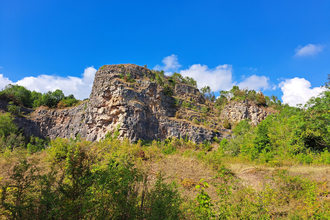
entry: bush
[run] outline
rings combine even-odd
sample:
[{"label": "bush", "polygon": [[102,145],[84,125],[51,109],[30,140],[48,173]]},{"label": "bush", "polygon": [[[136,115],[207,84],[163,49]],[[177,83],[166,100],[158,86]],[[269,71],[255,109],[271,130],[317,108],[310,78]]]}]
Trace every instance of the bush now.
[{"label": "bush", "polygon": [[53,156],[57,156],[63,163],[53,163],[52,169],[40,176],[37,165],[30,163],[25,158],[13,168],[11,176],[5,181],[0,182],[1,191],[0,212],[3,217],[10,219],[183,219],[181,208],[182,200],[175,185],[165,183],[162,175],[157,175],[157,181],[153,187],[149,184],[147,175],[137,168],[127,155],[117,156],[111,156],[103,166],[96,159],[99,154],[91,142],[58,139],[51,143],[55,149]]},{"label": "bush", "polygon": [[21,107],[19,106],[14,105],[13,102],[9,102],[9,105],[7,106],[8,110],[12,115],[16,116],[20,116],[21,114]]},{"label": "bush", "polygon": [[169,96],[173,96],[173,92],[172,88],[168,85],[164,85],[163,92],[164,95]]},{"label": "bush", "polygon": [[246,119],[248,120],[243,120],[238,123],[233,130],[234,134],[238,135],[242,135],[244,134],[251,129],[250,120]]},{"label": "bush", "polygon": [[28,107],[32,107],[31,98],[31,91],[22,86],[9,84],[9,85],[6,86],[4,90],[0,92],[0,96],[2,96],[9,101],[12,101],[18,104],[24,105],[24,106]]},{"label": "bush", "polygon": [[0,114],[0,137],[1,137],[5,138],[11,134],[18,134],[18,129],[17,125],[13,123],[13,119],[14,120],[10,115],[11,114]]},{"label": "bush", "polygon": [[225,138],[223,138],[220,143],[219,145],[222,147],[226,147],[228,144],[228,140]]},{"label": "bush", "polygon": [[257,129],[256,134],[257,135],[254,140],[254,147],[257,153],[261,153],[264,149],[267,153],[268,152],[271,150],[271,144],[270,139],[268,135],[268,125],[267,121],[263,121],[258,125]]},{"label": "bush", "polygon": [[227,129],[231,129],[231,123],[227,120],[229,119],[225,119],[223,123],[223,127]]},{"label": "bush", "polygon": [[256,97],[257,104],[263,106],[267,105],[266,104],[266,100],[265,97],[262,92],[259,92]]}]

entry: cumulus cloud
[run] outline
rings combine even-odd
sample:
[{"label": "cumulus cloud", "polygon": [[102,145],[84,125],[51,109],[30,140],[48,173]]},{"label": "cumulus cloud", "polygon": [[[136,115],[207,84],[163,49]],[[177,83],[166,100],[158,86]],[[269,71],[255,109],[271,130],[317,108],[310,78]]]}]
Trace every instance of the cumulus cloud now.
[{"label": "cumulus cloud", "polygon": [[247,78],[243,81],[238,84],[239,88],[246,89],[244,88],[248,88],[250,90],[254,90],[258,91],[262,89],[269,89],[271,88],[271,84],[269,78],[270,77],[262,76],[253,75]]},{"label": "cumulus cloud", "polygon": [[4,74],[0,74],[0,90],[4,89],[6,85],[7,85],[12,83],[12,81],[11,81],[7,78],[2,75]]},{"label": "cumulus cloud", "polygon": [[232,81],[232,66],[227,64],[217,66],[216,68],[212,69],[208,68],[208,65],[195,64],[191,66],[190,65],[189,69],[179,71],[182,76],[186,76],[194,78],[197,82],[198,87],[201,88],[205,86],[210,86],[210,87],[212,91],[227,90],[231,89],[234,84]]},{"label": "cumulus cloud", "polygon": [[62,77],[54,75],[42,75],[35,77],[26,77],[14,83],[7,78],[4,78],[0,73],[0,87],[11,83],[23,86],[32,91],[35,91],[43,93],[50,91],[55,91],[57,88],[63,91],[65,95],[73,94],[77,99],[81,99],[88,98],[90,94],[95,74],[97,70],[93,67],[89,67],[84,70],[81,78],[77,77],[67,76],[69,77]]},{"label": "cumulus cloud", "polygon": [[299,78],[295,78],[286,80],[281,82],[279,85],[283,93],[282,99],[284,103],[288,103],[291,106],[295,106],[298,104],[306,104],[306,103],[310,98],[314,96],[314,97],[318,96],[321,92],[325,91],[325,88],[319,87],[317,87],[311,88],[311,83],[307,80],[303,78]]},{"label": "cumulus cloud", "polygon": [[178,61],[177,55],[172,54],[172,55],[166,57],[162,60],[163,66],[159,65],[157,65],[153,68],[156,70],[164,70],[166,73],[168,75],[172,73],[172,71],[177,71],[181,66]]},{"label": "cumulus cloud", "polygon": [[[232,65],[228,64],[219,65],[213,69],[208,67],[207,65],[198,64],[194,64],[187,69],[181,70],[179,71],[182,76],[186,77],[186,76],[194,78],[197,82],[198,88],[201,88],[205,86],[210,86],[211,90],[215,92],[222,90],[229,90],[238,83],[233,81],[233,70]],[[257,90],[266,89],[270,89],[272,85],[268,77],[253,75],[244,79],[239,85],[240,88],[247,88]],[[164,73],[168,75],[172,74],[171,70],[172,71],[177,71],[181,66],[178,61],[177,55],[172,54],[171,56],[167,56],[162,60],[163,66],[157,64],[154,68],[155,70],[159,70],[170,71]],[[257,70],[257,68],[247,68],[253,72]]]},{"label": "cumulus cloud", "polygon": [[309,44],[303,47],[299,46],[295,49],[296,52],[295,57],[302,57],[311,56],[315,55],[320,52],[324,49],[324,46],[320,45]]}]

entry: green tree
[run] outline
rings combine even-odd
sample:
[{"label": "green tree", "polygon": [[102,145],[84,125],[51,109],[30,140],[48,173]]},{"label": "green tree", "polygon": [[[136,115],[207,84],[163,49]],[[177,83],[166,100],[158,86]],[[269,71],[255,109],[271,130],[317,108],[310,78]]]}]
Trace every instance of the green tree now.
[{"label": "green tree", "polygon": [[252,101],[255,101],[256,99],[257,94],[255,90],[249,90],[247,93],[247,98]]},{"label": "green tree", "polygon": [[268,134],[269,133],[268,129],[269,125],[267,121],[262,121],[258,126],[256,131],[256,135],[257,135],[254,140],[254,148],[255,148],[257,153],[261,153],[264,149],[267,152],[271,150],[271,143],[270,138]]},{"label": "green tree", "polygon": [[21,104],[27,107],[32,107],[31,98],[31,91],[22,86],[9,84],[9,86],[8,84],[2,92],[1,90],[1,95],[5,97],[7,99],[11,101],[13,101],[19,104]]},{"label": "green tree", "polygon": [[56,100],[58,102],[65,98],[65,96],[63,92],[61,92],[63,91],[58,89],[56,90],[52,93],[52,95]]},{"label": "green tree", "polygon": [[49,91],[49,92],[43,94],[42,97],[41,104],[45,106],[47,106],[51,108],[56,106],[57,104],[57,100],[54,96],[53,98],[52,92]]},{"label": "green tree", "polygon": [[9,113],[7,114],[0,114],[0,138],[2,137],[6,137],[10,135],[11,134],[17,134],[18,132],[18,127],[13,122],[14,119],[11,117]]},{"label": "green tree", "polygon": [[42,94],[38,92],[34,91],[32,92],[31,93],[31,103],[33,108],[35,108],[41,106],[42,98]]},{"label": "green tree", "polygon": [[259,92],[257,95],[256,100],[258,105],[265,106],[266,105],[266,101],[265,97],[262,92]]}]

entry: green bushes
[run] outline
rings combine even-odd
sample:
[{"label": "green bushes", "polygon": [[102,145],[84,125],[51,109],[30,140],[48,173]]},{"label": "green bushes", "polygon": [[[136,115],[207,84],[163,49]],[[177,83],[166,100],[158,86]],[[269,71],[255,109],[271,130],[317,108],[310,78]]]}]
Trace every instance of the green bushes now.
[{"label": "green bushes", "polygon": [[16,124],[14,124],[13,119],[9,113],[5,114],[0,114],[0,151],[8,148],[9,149],[13,149],[17,147],[20,147],[25,145],[24,138],[19,132],[18,128]]},{"label": "green bushes", "polygon": [[197,87],[197,82],[192,78],[188,77],[184,77],[180,74],[175,72],[175,73],[172,74],[171,79],[174,83],[175,81],[179,82],[190,85],[190,86]]},{"label": "green bushes", "polygon": [[[239,148],[245,135],[252,139],[252,146],[257,137],[265,134],[260,127],[258,134],[251,135],[252,129],[244,132],[244,134],[230,140],[222,139],[218,150],[209,151],[212,143],[207,142],[197,145],[183,139],[168,139],[164,142],[154,141],[143,147],[141,140],[136,144],[131,144],[127,140],[121,141],[112,138],[108,138],[102,141],[93,143],[78,139],[65,139],[57,138],[49,143],[49,148],[42,152],[42,157],[47,158],[48,166],[44,161],[42,167],[31,160],[22,159],[14,166],[6,180],[0,180],[1,191],[0,214],[6,218],[37,219],[185,219],[259,219],[286,218],[311,219],[315,218],[328,219],[330,207],[326,200],[317,199],[328,192],[324,181],[320,183],[304,179],[298,176],[291,176],[286,170],[276,170],[263,180],[263,187],[256,190],[247,186],[229,170],[222,163],[235,146]],[[143,171],[142,167],[154,160],[174,154],[176,158],[181,154],[189,158],[197,158],[210,168],[216,170],[218,174],[210,185],[203,180],[198,183],[196,199],[181,198],[175,183],[165,183],[165,176],[160,173],[155,174],[155,181],[151,184],[148,177],[148,168]],[[238,159],[241,153],[230,153],[229,160]],[[271,129],[269,125],[267,134],[272,143]],[[40,140],[34,138],[30,142],[37,146]],[[324,151],[322,159],[330,158],[328,152]],[[258,158],[264,157],[262,151]]]},{"label": "green bushes", "polygon": [[149,184],[147,174],[137,168],[127,155],[116,156],[115,154],[101,164],[97,146],[85,141],[57,139],[51,143],[49,158],[51,159],[51,170],[41,175],[37,167],[23,159],[13,169],[8,181],[1,181],[1,191],[0,214],[4,217],[16,219],[128,219],[179,219],[183,217],[180,207],[183,202],[174,184],[165,184],[163,175],[158,175],[156,183],[152,188]]},{"label": "green bushes", "polygon": [[0,92],[0,97],[1,97],[11,102],[10,111],[18,112],[20,106],[14,107],[17,105],[22,105],[29,108],[36,108],[42,105],[47,106],[51,108],[55,108],[59,104],[60,108],[66,107],[70,107],[78,103],[78,102],[73,95],[65,96],[62,91],[58,89],[53,92],[50,91],[46,93],[42,94],[38,92],[34,91],[32,92],[24,87],[23,86],[13,85],[10,84],[6,86],[4,90]]},{"label": "green bushes", "polygon": [[265,97],[262,92],[259,92],[256,97],[256,101],[258,105],[265,106],[266,106],[266,101]]},{"label": "green bushes", "polygon": [[7,106],[8,112],[9,112],[13,115],[16,116],[20,116],[21,114],[21,107],[19,106],[14,105],[13,102],[9,102],[8,104],[10,105]]},{"label": "green bushes", "polygon": [[231,129],[231,123],[227,120],[229,119],[225,119],[223,123],[223,127],[227,129]]},{"label": "green bushes", "polygon": [[8,100],[9,101],[13,101],[14,103],[23,105],[27,107],[32,107],[31,98],[31,91],[27,90],[26,88],[22,86],[9,84],[9,85],[6,86],[5,89],[0,92],[0,97],[1,97]]}]

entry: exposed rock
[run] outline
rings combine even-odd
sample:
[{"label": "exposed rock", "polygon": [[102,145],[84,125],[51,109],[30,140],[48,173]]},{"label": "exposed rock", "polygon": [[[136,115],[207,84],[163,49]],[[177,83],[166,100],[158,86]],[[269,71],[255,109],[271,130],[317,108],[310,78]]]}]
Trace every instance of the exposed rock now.
[{"label": "exposed rock", "polygon": [[[163,140],[169,137],[185,137],[194,142],[202,142],[205,140],[211,141],[215,136],[219,139],[230,137],[231,131],[220,127],[216,122],[209,127],[195,124],[186,117],[185,119],[175,118],[176,112],[178,108],[175,103],[175,98],[164,94],[164,88],[150,79],[155,79],[155,74],[146,68],[130,64],[123,65],[107,65],[100,68],[96,73],[91,94],[89,100],[84,102],[76,107],[59,110],[49,109],[41,107],[31,114],[30,118],[17,118],[16,121],[24,130],[27,135],[32,135],[42,137],[48,137],[52,139],[59,137],[66,138],[75,137],[79,134],[88,140],[93,141],[103,139],[108,132],[113,133],[117,128],[119,132],[119,139],[127,138],[133,142],[140,140],[138,139],[149,140],[159,139]],[[223,112],[223,117],[229,117],[232,121],[250,118],[255,124],[267,116],[267,113],[248,102],[242,102],[228,105]],[[181,83],[176,83],[174,89],[174,95],[182,99],[191,101],[196,109],[205,103],[204,99],[197,88]]]},{"label": "exposed rock", "polygon": [[250,119],[252,124],[256,125],[266,118],[271,112],[262,107],[260,107],[253,102],[246,99],[246,100],[241,101],[237,102],[238,101],[232,101],[225,105],[225,106],[220,116],[221,119],[228,119],[230,122],[235,123],[241,121],[241,120]]}]

